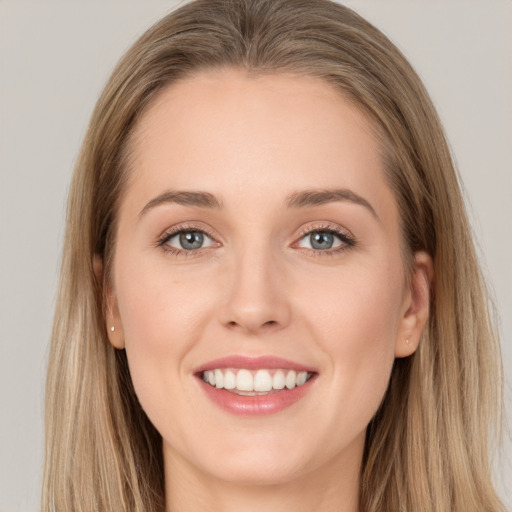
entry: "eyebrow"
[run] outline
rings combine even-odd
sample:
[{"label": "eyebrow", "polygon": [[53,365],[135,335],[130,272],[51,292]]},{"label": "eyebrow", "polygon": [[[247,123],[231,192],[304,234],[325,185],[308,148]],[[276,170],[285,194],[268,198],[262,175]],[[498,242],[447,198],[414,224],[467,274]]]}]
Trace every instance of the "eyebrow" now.
[{"label": "eyebrow", "polygon": [[[286,204],[288,208],[303,208],[341,201],[348,201],[363,206],[378,220],[380,220],[375,210],[369,202],[361,196],[348,189],[308,189],[303,191],[293,193],[287,197]],[[208,192],[198,191],[167,191],[148,202],[140,212],[139,217],[143,216],[149,211],[160,205],[171,203],[202,208],[215,209],[221,209],[223,206],[222,202],[214,195]]]},{"label": "eyebrow", "polygon": [[149,211],[160,205],[172,203],[187,206],[191,206],[203,208],[218,209],[222,208],[222,203],[212,194],[208,192],[196,191],[167,191],[148,202],[140,212],[139,217],[144,216]]},{"label": "eyebrow", "polygon": [[378,220],[380,220],[374,208],[366,199],[359,195],[348,189],[310,189],[291,194],[286,201],[288,208],[301,208],[326,204],[331,202],[344,201],[351,202],[364,207]]}]

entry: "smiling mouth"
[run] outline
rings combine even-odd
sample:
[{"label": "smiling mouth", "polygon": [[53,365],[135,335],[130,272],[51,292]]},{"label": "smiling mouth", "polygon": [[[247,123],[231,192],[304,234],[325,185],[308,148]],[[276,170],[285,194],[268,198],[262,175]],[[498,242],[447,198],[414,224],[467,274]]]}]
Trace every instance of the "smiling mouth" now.
[{"label": "smiling mouth", "polygon": [[252,370],[241,368],[217,368],[210,370],[205,370],[198,375],[204,382],[217,389],[223,389],[235,394],[245,396],[253,396],[266,395],[294,389],[294,388],[302,386],[314,376],[316,372],[300,371],[296,371],[292,369],[264,369]]}]

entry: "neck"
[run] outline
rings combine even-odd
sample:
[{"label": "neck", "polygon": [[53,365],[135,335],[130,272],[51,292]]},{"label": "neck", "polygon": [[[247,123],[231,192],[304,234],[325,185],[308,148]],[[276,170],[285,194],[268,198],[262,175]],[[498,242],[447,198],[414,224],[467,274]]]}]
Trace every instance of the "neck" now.
[{"label": "neck", "polygon": [[175,453],[164,447],[166,490],[166,512],[196,512],[200,510],[210,512],[284,512],[357,512],[359,508],[359,479],[362,451],[358,450],[345,457],[329,461],[321,467],[286,481],[277,483],[247,483],[222,480],[202,472]]}]

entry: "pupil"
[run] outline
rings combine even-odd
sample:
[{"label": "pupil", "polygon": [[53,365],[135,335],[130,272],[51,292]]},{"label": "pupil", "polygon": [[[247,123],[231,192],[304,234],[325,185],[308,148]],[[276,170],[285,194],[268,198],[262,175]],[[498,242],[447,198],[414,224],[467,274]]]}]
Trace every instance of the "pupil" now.
[{"label": "pupil", "polygon": [[180,243],[183,248],[188,250],[193,249],[197,249],[201,247],[203,243],[203,234],[199,232],[188,232],[180,234]]},{"label": "pupil", "polygon": [[329,233],[323,232],[318,232],[311,235],[311,246],[315,249],[330,249],[333,244],[333,235]]}]

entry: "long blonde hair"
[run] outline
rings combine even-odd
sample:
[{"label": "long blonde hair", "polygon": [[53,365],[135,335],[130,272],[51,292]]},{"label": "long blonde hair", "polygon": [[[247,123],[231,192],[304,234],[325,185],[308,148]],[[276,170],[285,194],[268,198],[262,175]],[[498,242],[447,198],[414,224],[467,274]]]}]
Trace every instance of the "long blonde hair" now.
[{"label": "long blonde hair", "polygon": [[434,259],[435,279],[432,286],[431,315],[416,354],[406,359],[396,359],[386,397],[368,428],[361,478],[360,507],[363,512],[472,512],[504,510],[492,487],[489,447],[496,435],[501,401],[499,347],[489,314],[488,295],[477,261],[456,171],[438,117],[421,81],[397,48],[378,30],[349,9],[326,0],[197,0],[168,15],[142,36],[119,62],[97,104],[76,165],[70,192],[59,293],[54,322],[46,394],[46,451],[42,511],[136,511],[141,512],[162,511],[165,506],[161,437],[141,409],[132,386],[124,351],[116,351],[108,342],[103,314],[103,282],[97,279],[92,263],[96,254],[103,258],[107,272],[115,243],[116,215],[126,180],[132,129],[147,106],[166,85],[202,69],[236,67],[253,74],[291,73],[313,76],[329,82],[371,118],[380,136],[386,174],[400,209],[406,262],[416,250],[426,250]]}]

